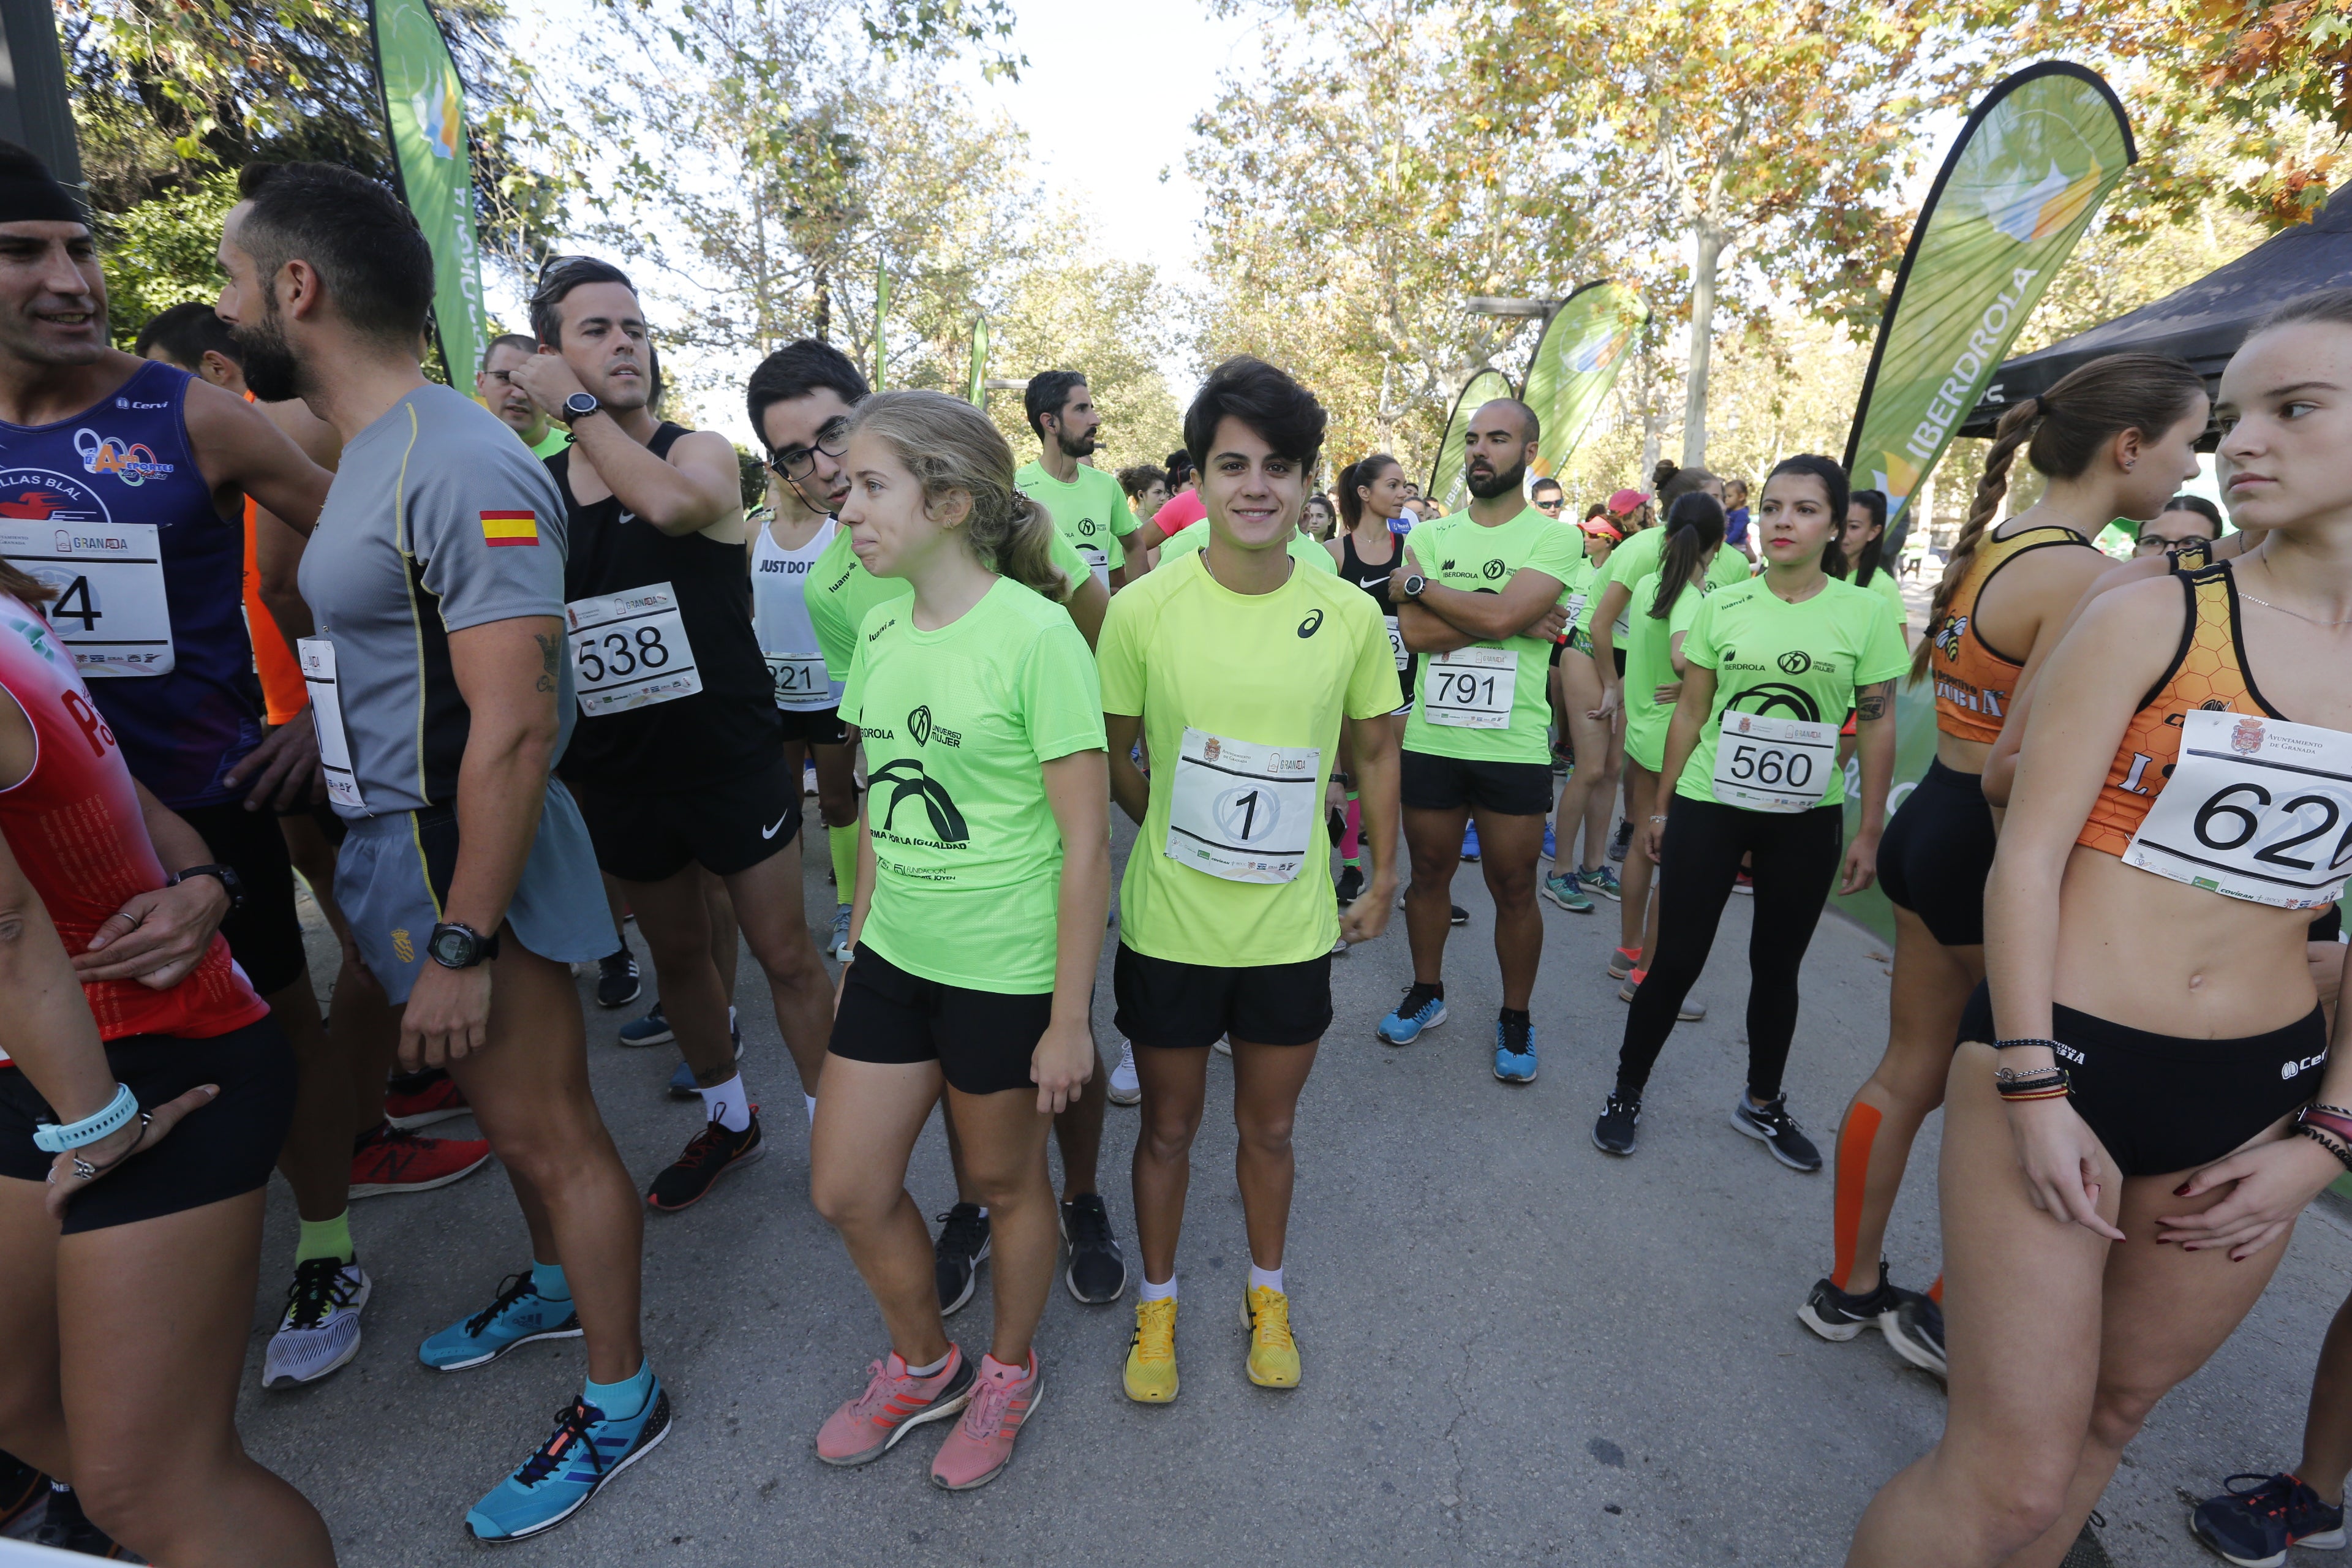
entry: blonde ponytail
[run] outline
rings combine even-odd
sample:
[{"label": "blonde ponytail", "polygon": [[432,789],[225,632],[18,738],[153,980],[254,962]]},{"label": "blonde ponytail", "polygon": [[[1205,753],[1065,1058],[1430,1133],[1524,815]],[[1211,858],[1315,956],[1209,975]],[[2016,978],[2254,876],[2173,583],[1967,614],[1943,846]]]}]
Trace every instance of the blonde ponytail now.
[{"label": "blonde ponytail", "polygon": [[1066,598],[1070,584],[1053,560],[1054,523],[1045,507],[1014,488],[1015,464],[1009,444],[986,416],[967,403],[934,391],[909,390],[878,394],[866,400],[849,417],[849,431],[872,434],[887,443],[933,502],[956,490],[969,497],[970,509],[962,528],[970,546],[985,566],[1059,604]]}]

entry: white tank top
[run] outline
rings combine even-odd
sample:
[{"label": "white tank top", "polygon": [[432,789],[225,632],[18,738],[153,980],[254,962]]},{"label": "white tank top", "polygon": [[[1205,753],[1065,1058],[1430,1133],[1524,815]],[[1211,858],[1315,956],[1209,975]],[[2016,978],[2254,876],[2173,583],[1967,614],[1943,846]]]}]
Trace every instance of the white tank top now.
[{"label": "white tank top", "polygon": [[835,535],[839,524],[828,518],[800,549],[789,552],[777,544],[763,518],[753,537],[751,571],[753,592],[755,629],[776,681],[776,706],[794,711],[819,711],[838,707],[843,683],[828,679],[806,605],[805,589],[808,574]]}]

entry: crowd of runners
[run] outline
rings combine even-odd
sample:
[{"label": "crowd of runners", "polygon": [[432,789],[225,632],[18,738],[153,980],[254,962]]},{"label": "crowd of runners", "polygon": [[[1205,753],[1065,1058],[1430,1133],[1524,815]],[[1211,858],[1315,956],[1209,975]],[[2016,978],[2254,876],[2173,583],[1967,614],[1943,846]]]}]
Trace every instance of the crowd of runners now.
[{"label": "crowd of runners", "polygon": [[[932,391],[876,392],[838,350],[804,339],[766,356],[743,387],[766,493],[748,509],[732,444],[662,419],[658,357],[635,289],[606,261],[558,257],[465,395],[420,371],[434,274],[427,242],[389,190],[327,164],[248,168],[218,243],[225,288],[110,347],[103,262],[79,199],[19,148],[0,149],[0,1508],[47,1500],[45,1541],[192,1566],[333,1561],[313,1504],[244,1453],[235,1428],[270,1171],[286,1174],[301,1225],[263,1386],[314,1384],[358,1354],[369,1293],[349,1204],[506,1167],[530,1247],[415,1352],[456,1373],[542,1339],[583,1339],[584,1378],[548,1436],[463,1514],[484,1542],[551,1530],[658,1445],[677,1418],[640,1336],[641,1230],[761,1154],[775,1068],[748,1082],[734,998],[742,950],[759,965],[806,1114],[811,1198],[875,1299],[880,1353],[809,1426],[823,1462],[862,1466],[937,1423],[931,1481],[965,1490],[999,1476],[1052,1381],[1110,1375],[1044,1354],[1036,1331],[1055,1281],[1095,1307],[1137,1296],[1123,1391],[1145,1404],[1179,1397],[1180,1250],[1211,1049],[1229,1053],[1250,1273],[1237,1303],[1251,1384],[1294,1390],[1307,1375],[1284,1271],[1297,1104],[1332,1018],[1334,960],[1403,915],[1412,980],[1376,1033],[1397,1049],[1447,1023],[1453,879],[1472,860],[1491,894],[1499,993],[1454,996],[1505,1086],[1538,1075],[1545,909],[1620,917],[1607,963],[1628,1010],[1594,1147],[1635,1156],[1649,1083],[1737,894],[1751,898],[1745,1069],[1728,1120],[1795,1173],[1826,1163],[1784,1093],[1805,953],[1832,891],[1882,886],[1897,926],[1885,1055],[1836,1127],[1826,1276],[1791,1303],[1829,1341],[1874,1330],[1950,1389],[1946,1435],[1862,1515],[1851,1563],[2058,1563],[2147,1411],[2220,1346],[2261,1294],[2301,1207],[2352,1164],[2352,1073],[2331,1051],[2352,818],[2352,292],[2306,297],[2252,333],[2219,386],[2154,355],[2100,359],[2007,413],[1916,637],[1887,547],[1890,499],[1805,454],[1748,484],[1673,466],[1582,510],[1534,462],[1538,415],[1505,397],[1467,419],[1461,510],[1444,513],[1386,452],[1334,464],[1313,390],[1248,357],[1207,375],[1166,463],[1097,469],[1100,416],[1078,371],[1028,381],[1026,463],[980,409]],[[2191,1521],[2232,1563],[2341,1542],[2352,1437],[2352,1316],[2338,1315],[2294,1468],[2234,1478]],[[603,1008],[639,1000],[632,921],[659,996],[618,1038],[674,1047],[703,1129],[638,1193],[589,1092],[580,969]],[[1943,1272],[1924,1293],[1895,1285],[1880,1253],[1914,1136],[1942,1106]],[[1135,1105],[1132,1265],[1097,1185],[1108,1104]],[[1895,787],[1895,690],[1933,691],[1937,758],[1915,788]],[[907,1170],[940,1106],[957,1189],[933,1231]],[[304,952],[298,876],[342,949],[324,1008]],[[948,1333],[986,1266],[995,1310],[977,1360]],[[2215,428],[2229,518],[2180,490]],[[1108,941],[1117,1052],[1098,1051],[1093,989]],[[2045,482],[2032,506],[2002,506],[2021,457]],[[2116,565],[2090,541],[2121,520],[2140,548]],[[1113,910],[1113,809],[1136,825]],[[470,1113],[481,1142],[417,1131]]]}]

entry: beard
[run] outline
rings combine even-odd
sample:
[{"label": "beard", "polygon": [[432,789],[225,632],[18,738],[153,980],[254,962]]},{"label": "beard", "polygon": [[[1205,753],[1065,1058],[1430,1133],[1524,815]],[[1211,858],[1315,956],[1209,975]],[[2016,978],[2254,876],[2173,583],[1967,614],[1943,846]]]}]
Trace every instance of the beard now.
[{"label": "beard", "polygon": [[1523,487],[1528,468],[1523,460],[1506,471],[1496,473],[1491,472],[1482,478],[1473,474],[1465,479],[1470,494],[1479,499],[1486,500],[1517,491]]},{"label": "beard", "polygon": [[238,350],[244,380],[257,400],[267,404],[291,401],[301,396],[302,367],[284,334],[283,322],[272,300],[270,309],[259,321],[233,328],[230,334]]},{"label": "beard", "polygon": [[1074,438],[1068,435],[1057,433],[1056,441],[1064,455],[1074,459],[1092,455],[1097,450],[1098,446],[1095,434],[1091,432],[1085,436]]}]

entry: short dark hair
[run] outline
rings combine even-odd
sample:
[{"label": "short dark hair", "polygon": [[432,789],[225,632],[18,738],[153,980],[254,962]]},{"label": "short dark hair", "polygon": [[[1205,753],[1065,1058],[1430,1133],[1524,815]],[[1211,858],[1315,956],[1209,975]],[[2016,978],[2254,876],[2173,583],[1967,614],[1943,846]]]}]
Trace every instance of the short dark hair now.
[{"label": "short dark hair", "polygon": [[1181,449],[1169,455],[1164,464],[1171,489],[1181,483],[1184,479],[1193,473],[1195,465],[1189,452]]},{"label": "short dark hair", "polygon": [[1318,458],[1328,426],[1328,414],[1313,395],[1288,374],[1255,357],[1236,356],[1213,369],[1186,412],[1182,427],[1186,447],[1196,467],[1204,465],[1218,426],[1224,418],[1237,419],[1263,439],[1279,455],[1310,469]]},{"label": "short dark hair", "polygon": [[1119,469],[1117,476],[1124,492],[1131,501],[1155,484],[1166,484],[1169,477],[1163,468],[1146,463],[1132,466]]},{"label": "short dark hair", "polygon": [[482,363],[477,374],[486,373],[492,354],[501,347],[513,348],[528,355],[536,353],[538,347],[537,341],[524,334],[509,332],[493,337],[485,347]]},{"label": "short dark hair", "polygon": [[190,301],[172,307],[153,317],[138,331],[133,352],[142,358],[148,357],[151,349],[160,348],[171,363],[192,372],[200,370],[205,353],[217,353],[233,364],[242,365],[242,355],[226,323],[221,321],[211,303]]},{"label": "short dark hair", "polygon": [[237,240],[257,263],[265,289],[289,260],[305,259],[324,281],[332,310],[352,330],[380,341],[413,346],[426,327],[433,303],[435,268],[432,248],[414,217],[387,186],[343,166],[319,163],[246,165],[239,177],[239,197],[251,204]]},{"label": "short dark hair", "polygon": [[803,337],[771,353],[752,372],[746,389],[748,413],[753,429],[766,445],[762,417],[767,407],[776,403],[795,400],[820,389],[831,389],[854,406],[871,395],[871,386],[854,363],[838,350],[820,340]]},{"label": "short dark hair", "polygon": [[2162,509],[2162,512],[2187,512],[2200,516],[2212,524],[2213,530],[2212,537],[2218,540],[2223,531],[2223,520],[2219,508],[2208,499],[2192,494],[2179,494],[2168,500]]},{"label": "short dark hair", "polygon": [[1561,491],[1564,496],[1564,488],[1556,478],[1548,475],[1536,478],[1529,487],[1530,495],[1547,489]]},{"label": "short dark hair", "polygon": [[1046,415],[1059,416],[1067,402],[1072,389],[1088,384],[1084,373],[1057,370],[1040,374],[1029,379],[1024,391],[1024,407],[1027,419],[1034,434],[1043,439],[1042,418]]},{"label": "short dark hair", "polygon": [[635,294],[635,287],[627,275],[608,262],[584,255],[555,258],[543,268],[537,287],[529,301],[529,317],[537,342],[551,348],[560,346],[561,302],[573,289],[592,284],[615,283]]}]

